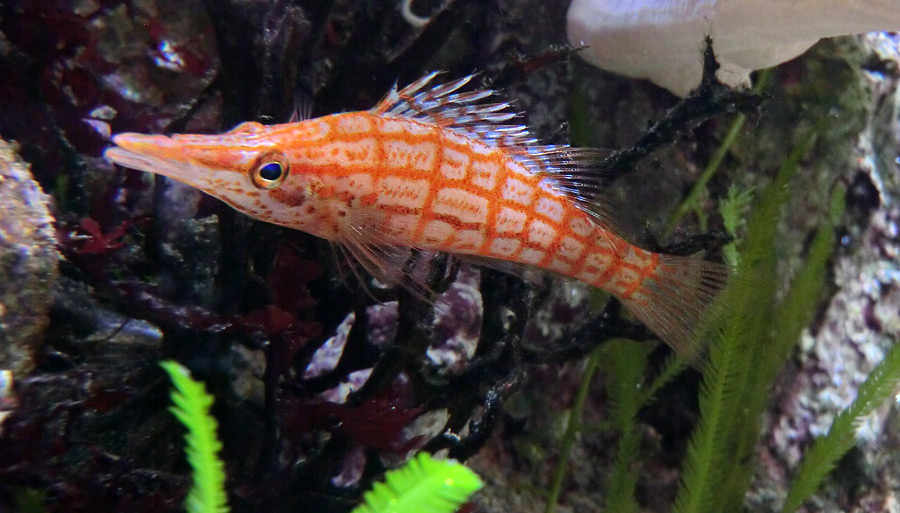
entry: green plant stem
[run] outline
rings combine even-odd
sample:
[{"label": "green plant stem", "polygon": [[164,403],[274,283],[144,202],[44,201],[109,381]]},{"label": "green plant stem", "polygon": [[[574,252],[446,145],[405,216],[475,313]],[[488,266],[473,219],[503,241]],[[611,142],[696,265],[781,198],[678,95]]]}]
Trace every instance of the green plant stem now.
[{"label": "green plant stem", "polygon": [[637,427],[637,416],[645,398],[643,389],[648,357],[654,347],[645,343],[622,339],[607,342],[602,365],[606,390],[608,395],[607,409],[615,427],[618,437],[614,463],[605,488],[603,511],[619,513],[638,513],[641,509],[635,498],[635,491],[638,478],[637,462],[640,442]]},{"label": "green plant stem", "polygon": [[[687,213],[693,210],[698,212],[702,211],[697,206],[698,198],[705,189],[707,184],[719,168],[728,152],[736,141],[746,121],[746,116],[739,112],[735,117],[725,137],[708,162],[699,178],[681,203],[670,217],[663,231],[663,237],[669,236],[680,221]],[[769,79],[770,70],[763,70],[759,74],[753,89],[757,91],[761,90]],[[706,226],[702,226],[701,230],[706,230]]]},{"label": "green plant stem", "polygon": [[670,217],[663,231],[665,237],[671,234],[682,218],[690,211],[694,209],[700,195],[706,188],[708,182],[719,168],[725,156],[737,139],[746,121],[746,116],[739,112],[734,119],[723,141],[715,151],[698,179],[682,202]]},{"label": "green plant stem", "polygon": [[591,353],[587,361],[581,381],[573,404],[568,417],[560,451],[559,459],[550,488],[544,513],[554,513],[563,482],[568,470],[572,446],[580,426],[584,406],[594,374],[601,360],[603,352],[603,345],[599,345]]},{"label": "green plant stem", "polygon": [[643,392],[640,401],[640,407],[646,406],[650,402],[657,392],[665,386],[688,368],[688,364],[683,360],[674,354],[667,359],[659,373],[650,384]]}]

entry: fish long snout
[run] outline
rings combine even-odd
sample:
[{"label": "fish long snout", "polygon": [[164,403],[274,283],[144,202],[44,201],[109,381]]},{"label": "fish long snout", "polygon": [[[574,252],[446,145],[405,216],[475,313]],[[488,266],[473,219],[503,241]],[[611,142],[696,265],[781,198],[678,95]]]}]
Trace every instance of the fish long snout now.
[{"label": "fish long snout", "polygon": [[113,136],[112,141],[116,146],[106,150],[105,155],[108,156],[112,152],[114,156],[117,148],[130,153],[152,157],[170,159],[181,153],[182,146],[168,136],[162,135],[151,135],[135,133],[124,133]]},{"label": "fish long snout", "polygon": [[196,165],[186,156],[183,144],[167,136],[161,135],[150,135],[134,133],[122,133],[113,137],[112,142],[116,145],[105,150],[104,157],[121,166],[171,177],[193,185],[198,176],[195,171]]}]

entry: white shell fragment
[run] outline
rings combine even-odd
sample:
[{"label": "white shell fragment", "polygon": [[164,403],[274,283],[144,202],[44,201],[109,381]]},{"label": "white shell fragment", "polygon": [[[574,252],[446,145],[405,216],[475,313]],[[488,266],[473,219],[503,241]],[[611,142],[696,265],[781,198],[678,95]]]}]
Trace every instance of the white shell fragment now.
[{"label": "white shell fragment", "polygon": [[347,340],[355,319],[355,312],[350,312],[336,329],[335,335],[329,338],[322,346],[318,348],[304,372],[304,379],[310,379],[321,375],[336,368],[343,353]]},{"label": "white shell fragment", "polygon": [[567,17],[568,40],[574,47],[588,46],[578,54],[594,66],[634,78],[646,78],[680,96],[685,96],[701,82],[703,41],[706,35],[712,36],[714,49],[721,67],[717,75],[722,82],[733,87],[749,85],[750,71],[772,67],[800,55],[821,38],[878,31],[900,31],[900,0],[572,0]]},{"label": "white shell fragment", "polygon": [[3,421],[10,415],[17,405],[17,401],[13,386],[13,371],[6,369],[0,370],[0,435],[3,431]]}]

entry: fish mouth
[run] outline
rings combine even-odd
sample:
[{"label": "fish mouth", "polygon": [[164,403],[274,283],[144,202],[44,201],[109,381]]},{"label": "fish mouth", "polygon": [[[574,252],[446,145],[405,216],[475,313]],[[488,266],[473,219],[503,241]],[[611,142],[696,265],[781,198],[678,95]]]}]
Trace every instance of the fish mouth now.
[{"label": "fish mouth", "polygon": [[104,157],[119,165],[126,167],[169,177],[195,187],[200,185],[195,178],[204,175],[206,171],[189,160],[184,153],[182,144],[169,137],[161,135],[151,135],[132,133],[123,133],[113,137],[112,141],[116,146],[108,148],[104,151]]}]

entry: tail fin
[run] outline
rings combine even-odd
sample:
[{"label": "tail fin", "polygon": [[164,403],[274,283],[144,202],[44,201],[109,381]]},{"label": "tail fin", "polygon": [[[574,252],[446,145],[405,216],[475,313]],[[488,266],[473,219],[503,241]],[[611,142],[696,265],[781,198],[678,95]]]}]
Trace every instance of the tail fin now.
[{"label": "tail fin", "polygon": [[661,255],[656,269],[630,297],[620,300],[635,316],[669,345],[684,359],[696,367],[702,367],[702,359],[705,352],[705,345],[698,324],[726,283],[729,272],[727,265],[681,256]]}]

